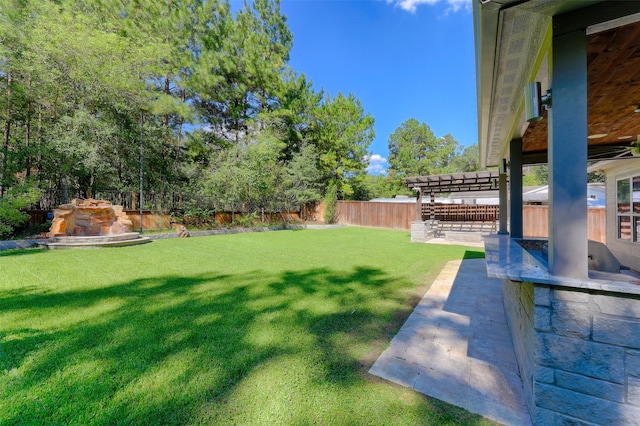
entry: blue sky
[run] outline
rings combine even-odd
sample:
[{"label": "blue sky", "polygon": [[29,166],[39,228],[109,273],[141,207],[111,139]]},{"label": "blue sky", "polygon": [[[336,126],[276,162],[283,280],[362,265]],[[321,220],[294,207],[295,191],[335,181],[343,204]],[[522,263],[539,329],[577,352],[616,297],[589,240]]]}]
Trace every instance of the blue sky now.
[{"label": "blue sky", "polygon": [[[413,118],[428,125],[437,137],[450,133],[461,145],[468,146],[477,143],[477,126],[475,88],[475,65],[471,0],[281,0],[281,13],[287,16],[287,23],[294,37],[289,64],[296,72],[305,74],[316,91],[323,90],[333,98],[340,92],[345,95],[352,93],[361,101],[365,111],[375,118],[375,138],[369,148],[371,155],[368,171],[374,175],[385,171],[388,154],[388,138],[404,121]],[[233,9],[242,7],[242,0],[230,0]]]},{"label": "blue sky", "polygon": [[299,73],[304,73],[316,90],[322,89],[334,98],[339,92],[345,94],[352,93],[362,102],[364,109],[374,117],[376,136],[369,149],[374,156],[370,164],[370,173],[379,173],[387,165],[382,160],[388,158],[388,136],[407,119],[414,118],[429,125],[436,136],[442,136],[448,133],[465,146],[477,143],[477,127],[475,89],[475,63],[473,43],[473,24],[470,0],[281,0],[281,12],[287,16],[287,22],[294,38],[289,64]]}]

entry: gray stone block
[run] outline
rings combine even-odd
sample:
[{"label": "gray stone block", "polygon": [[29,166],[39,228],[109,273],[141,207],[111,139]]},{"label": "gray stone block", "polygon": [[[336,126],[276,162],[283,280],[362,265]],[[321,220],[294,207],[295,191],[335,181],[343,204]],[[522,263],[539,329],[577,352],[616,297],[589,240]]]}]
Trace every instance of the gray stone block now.
[{"label": "gray stone block", "polygon": [[590,295],[588,292],[575,290],[567,290],[553,289],[553,298],[554,302],[565,302],[582,303],[586,304],[589,303]]},{"label": "gray stone block", "polygon": [[617,402],[624,402],[624,385],[613,383],[588,377],[582,375],[569,373],[564,371],[558,370],[555,375],[557,386],[585,394]]},{"label": "gray stone block", "polygon": [[571,418],[576,418],[585,422],[590,422],[603,425],[635,425],[640,424],[640,409],[634,407],[629,405],[625,405],[545,384],[538,384],[537,389],[537,405],[542,408],[559,413]]},{"label": "gray stone block", "polygon": [[632,321],[615,318],[594,317],[593,322],[593,339],[594,341],[635,348],[640,348],[640,321]]},{"label": "gray stone block", "polygon": [[536,426],[544,426],[555,425],[557,424],[556,419],[556,413],[552,411],[537,407],[536,406],[535,413],[535,417],[533,420],[533,424]]},{"label": "gray stone block", "polygon": [[620,294],[615,296],[611,295],[592,295],[592,301],[601,313],[612,315],[634,318],[640,318],[640,299],[636,296],[625,294]]},{"label": "gray stone block", "polygon": [[545,332],[551,331],[551,311],[548,307],[535,306],[535,316],[534,314],[535,321],[535,330]]},{"label": "gray stone block", "polygon": [[555,383],[555,373],[554,375],[555,370],[550,368],[540,366],[536,366],[536,371],[535,376],[536,382],[551,384]]},{"label": "gray stone block", "polygon": [[623,384],[625,379],[624,372],[624,362],[625,354],[623,348],[604,344],[548,334],[541,334],[538,342],[537,357],[537,362],[544,366],[576,373],[617,383]]},{"label": "gray stone block", "polygon": [[625,374],[633,376],[640,377],[640,351],[631,350],[627,350],[625,360]]},{"label": "gray stone block", "polygon": [[536,409],[537,414],[536,419],[534,423],[535,426],[551,426],[549,425],[558,426],[596,426],[595,423],[588,422],[571,417],[567,416],[548,410],[540,408]]},{"label": "gray stone block", "polygon": [[627,398],[628,402],[635,405],[640,406],[640,379],[635,377],[627,377]]},{"label": "gray stone block", "polygon": [[435,231],[430,228],[430,222],[421,222],[415,221],[410,223],[410,233],[412,242],[426,242],[434,237]]},{"label": "gray stone block", "polygon": [[542,306],[551,306],[550,291],[550,287],[546,285],[537,285],[537,283],[534,287],[534,299],[535,305]]},{"label": "gray stone block", "polygon": [[[558,426],[596,426],[596,423],[589,422],[577,419],[573,417],[566,416],[558,413],[555,413],[554,421],[553,425]],[[548,424],[544,426],[548,426]]]},{"label": "gray stone block", "polygon": [[551,325],[555,333],[559,335],[573,337],[583,339],[589,339],[591,332],[591,323],[590,312],[587,305],[573,303],[569,303],[561,306],[554,303],[554,307],[551,314]]}]

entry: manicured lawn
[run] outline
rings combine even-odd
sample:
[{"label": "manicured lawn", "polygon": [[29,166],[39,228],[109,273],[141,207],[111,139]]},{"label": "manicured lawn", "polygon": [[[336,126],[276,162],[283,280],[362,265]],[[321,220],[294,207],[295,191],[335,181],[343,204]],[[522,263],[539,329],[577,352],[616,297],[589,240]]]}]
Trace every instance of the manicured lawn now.
[{"label": "manicured lawn", "polygon": [[481,249],[410,243],[408,232],[352,228],[267,232],[157,241],[143,246],[88,250],[27,250],[0,252],[0,425],[13,424],[150,424],[381,424],[488,424],[482,418],[369,375],[368,371],[447,260],[483,256]]}]

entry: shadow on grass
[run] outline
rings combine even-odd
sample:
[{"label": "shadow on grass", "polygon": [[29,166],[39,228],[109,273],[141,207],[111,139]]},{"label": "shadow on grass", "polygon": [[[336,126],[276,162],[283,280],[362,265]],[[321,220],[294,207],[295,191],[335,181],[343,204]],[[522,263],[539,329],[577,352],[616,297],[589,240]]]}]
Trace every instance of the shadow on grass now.
[{"label": "shadow on grass", "polygon": [[476,250],[466,250],[463,257],[464,260],[471,259],[484,259],[485,255],[484,251]]},{"label": "shadow on grass", "polygon": [[[323,388],[346,390],[368,381],[366,372],[412,308],[397,290],[409,285],[374,268],[358,267],[349,273],[318,269],[270,275],[258,271],[242,274],[149,277],[125,283],[84,290],[59,292],[31,288],[13,292],[0,290],[0,320],[5,321],[5,335],[0,335],[0,374],[5,380],[0,386],[0,424],[176,424],[266,419],[279,423],[326,423],[343,414],[345,423],[360,422],[370,414],[352,408],[328,407],[329,414],[314,411],[332,402],[321,400]],[[398,402],[376,400],[377,409]],[[466,420],[475,423],[473,415]]]},{"label": "shadow on grass", "polygon": [[46,249],[39,247],[32,247],[28,248],[15,248],[3,250],[0,250],[0,258],[12,257],[16,257],[35,254],[41,253],[45,251]]}]

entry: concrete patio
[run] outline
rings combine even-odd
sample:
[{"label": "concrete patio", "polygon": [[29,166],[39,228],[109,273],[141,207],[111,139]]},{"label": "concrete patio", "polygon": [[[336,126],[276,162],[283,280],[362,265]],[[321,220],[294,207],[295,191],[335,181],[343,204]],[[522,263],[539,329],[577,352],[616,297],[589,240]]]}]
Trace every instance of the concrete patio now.
[{"label": "concrete patio", "polygon": [[501,423],[509,425],[531,425],[531,420],[526,407],[512,342],[503,307],[500,280],[487,278],[485,259],[468,259],[448,263],[387,348],[371,368],[370,373],[410,388],[431,397],[447,402]]}]

